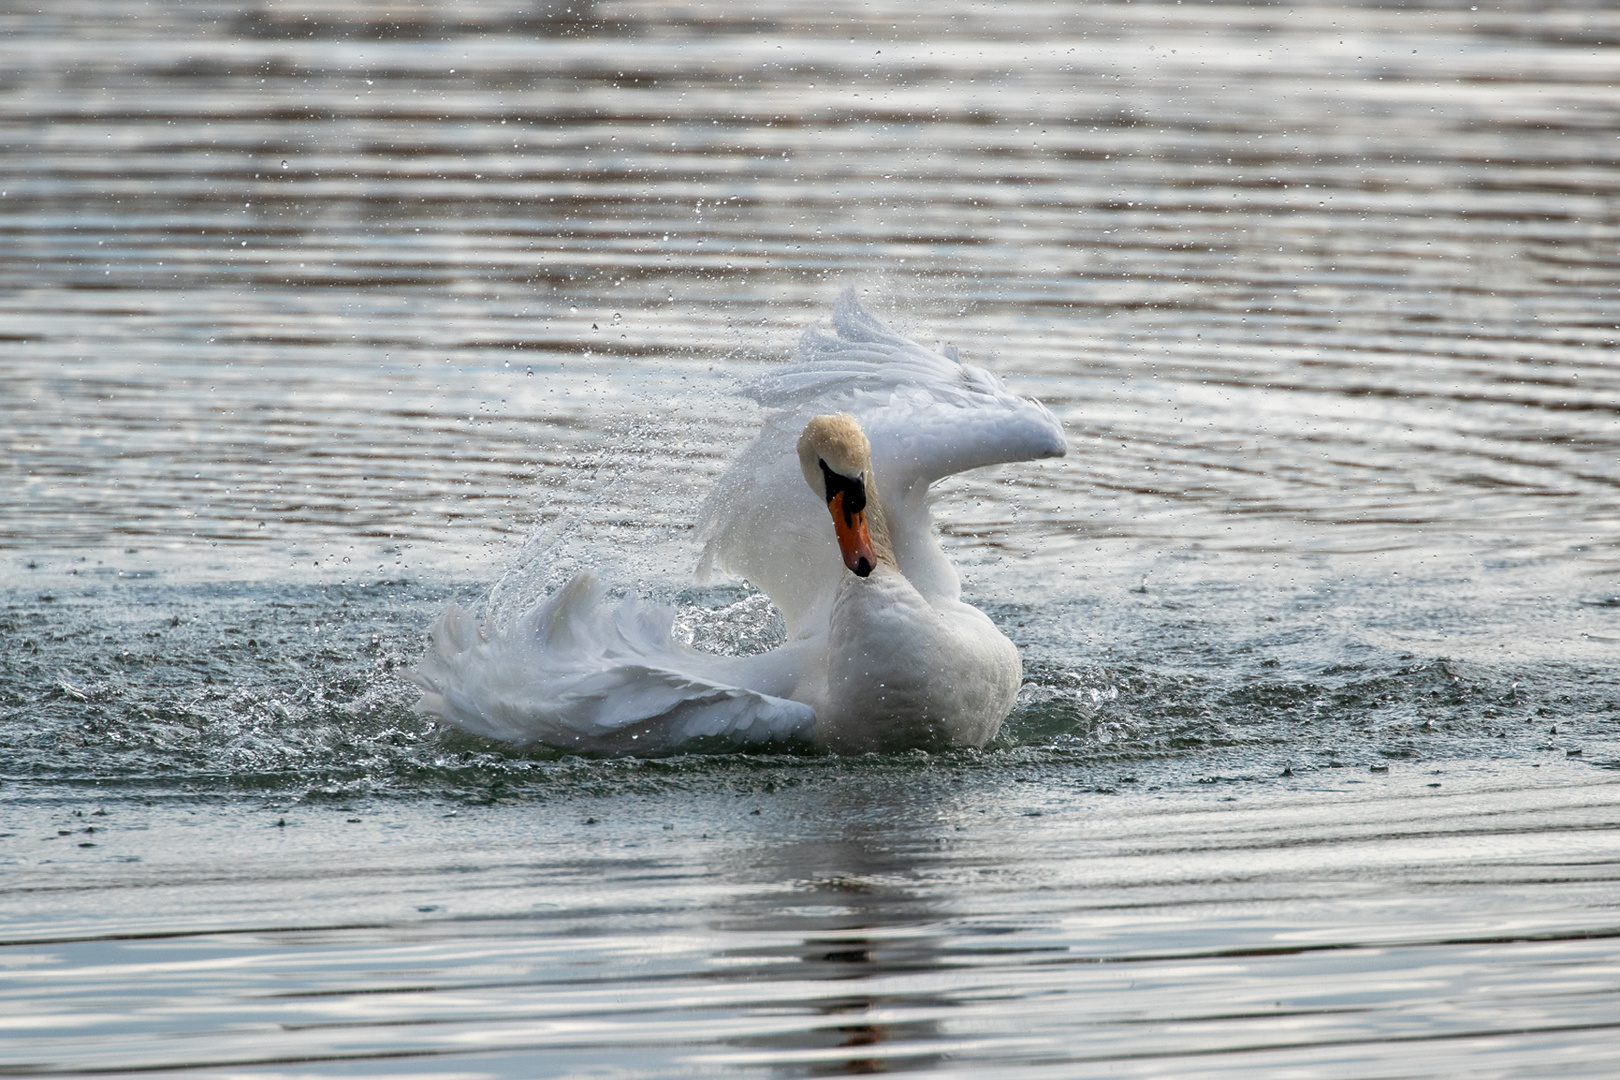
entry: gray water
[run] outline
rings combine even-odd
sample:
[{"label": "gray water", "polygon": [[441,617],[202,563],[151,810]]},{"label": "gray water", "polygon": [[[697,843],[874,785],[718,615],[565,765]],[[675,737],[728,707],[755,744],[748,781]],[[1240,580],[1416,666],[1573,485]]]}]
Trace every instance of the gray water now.
[{"label": "gray water", "polygon": [[[66,3],[0,10],[0,928],[0,1072],[6,1075],[373,1076],[797,1076],[884,1071],[1023,1076],[1507,1077],[1620,1073],[1620,113],[1620,12],[1592,8],[1117,5],[474,3]],[[1070,456],[951,481],[937,514],[968,593],[1020,645],[1027,682],[1001,739],[985,752],[877,757],[726,756],[609,762],[501,747],[423,723],[401,678],[444,602],[520,602],[581,566],[678,605],[697,639],[724,650],[759,647],[759,606],[742,586],[692,587],[696,502],[759,418],[726,389],[784,356],[843,286],[922,342],[948,341],[1057,413]]]}]

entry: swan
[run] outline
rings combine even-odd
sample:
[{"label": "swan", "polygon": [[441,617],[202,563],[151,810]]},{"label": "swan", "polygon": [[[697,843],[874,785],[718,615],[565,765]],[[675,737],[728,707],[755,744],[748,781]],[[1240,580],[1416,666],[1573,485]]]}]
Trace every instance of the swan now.
[{"label": "swan", "polygon": [[610,604],[601,583],[584,571],[501,630],[487,633],[468,610],[451,603],[432,626],[430,650],[407,676],[422,690],[417,712],[493,739],[599,754],[650,754],[810,743],[836,753],[982,746],[994,737],[1018,693],[1022,671],[1018,651],[985,614],[961,600],[959,579],[933,531],[930,486],[947,475],[988,465],[1064,455],[1062,427],[1044,405],[1013,394],[991,373],[961,361],[953,345],[932,351],[886,328],[846,290],[835,303],[830,331],[812,325],[800,340],[793,361],[740,388],[767,410],[758,438],[720,475],[701,511],[699,583],[722,573],[745,579],[763,591],[786,621],[786,641],[769,652],[743,657],[702,653],[674,639],[672,608],[633,598]]}]

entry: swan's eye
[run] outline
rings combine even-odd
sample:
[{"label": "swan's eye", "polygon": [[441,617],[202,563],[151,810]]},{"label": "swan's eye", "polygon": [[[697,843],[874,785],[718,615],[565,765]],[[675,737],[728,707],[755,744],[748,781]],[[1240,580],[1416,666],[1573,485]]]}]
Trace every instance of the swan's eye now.
[{"label": "swan's eye", "polygon": [[829,468],[824,461],[817,458],[823,474],[826,497],[829,505],[838,494],[844,494],[842,509],[847,516],[863,512],[866,504],[865,486],[863,477],[850,478]]}]

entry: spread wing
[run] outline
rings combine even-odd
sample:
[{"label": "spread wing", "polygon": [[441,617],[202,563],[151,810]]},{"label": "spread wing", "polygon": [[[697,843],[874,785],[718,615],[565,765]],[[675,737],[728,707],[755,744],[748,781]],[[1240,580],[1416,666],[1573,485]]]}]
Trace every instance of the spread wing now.
[{"label": "spread wing", "polygon": [[1012,394],[994,374],[959,361],[954,348],[934,352],[893,332],[863,309],[852,290],[838,297],[830,331],[812,327],[801,338],[793,362],[745,385],[740,391],[770,410],[760,434],[719,479],[705,506],[701,528],[705,546],[698,572],[701,581],[718,569],[755,583],[784,614],[791,638],[816,624],[815,614],[827,604],[843,570],[826,511],[801,477],[796,450],[798,436],[811,415],[842,411],[855,415],[871,441],[875,489],[884,506],[901,571],[926,597],[955,599],[960,585],[934,534],[928,502],[928,486],[943,477],[978,467],[1065,454],[1061,425],[1040,403]]},{"label": "spread wing", "polygon": [[432,627],[433,648],[407,676],[424,691],[416,710],[484,736],[523,745],[537,743],[594,753],[652,755],[692,747],[694,741],[733,746],[808,740],[816,716],[812,707],[783,697],[797,676],[800,658],[792,647],[757,657],[709,656],[676,644],[671,637],[672,609],[630,599],[614,607],[604,604],[602,586],[584,572],[497,636],[486,639],[470,613],[453,603]]}]

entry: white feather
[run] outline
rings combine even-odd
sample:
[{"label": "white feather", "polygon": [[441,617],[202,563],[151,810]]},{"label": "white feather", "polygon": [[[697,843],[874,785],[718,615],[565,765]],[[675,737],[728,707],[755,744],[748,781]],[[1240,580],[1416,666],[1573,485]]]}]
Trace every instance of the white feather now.
[{"label": "white feather", "polygon": [[[703,510],[701,581],[716,568],[750,581],[767,594],[787,620],[789,641],[779,649],[752,657],[715,656],[684,647],[671,637],[672,609],[634,599],[611,607],[590,575],[583,573],[491,639],[465,610],[452,604],[432,627],[432,650],[409,676],[424,690],[417,710],[490,738],[608,754],[652,754],[679,750],[697,741],[751,747],[807,739],[842,749],[949,743],[979,745],[994,734],[1018,687],[1018,654],[981,613],[959,602],[959,582],[933,532],[927,489],[935,480],[969,468],[1064,454],[1062,429],[1044,406],[1011,393],[993,374],[959,361],[953,348],[931,351],[886,329],[846,291],[835,306],[830,332],[813,328],[804,333],[792,363],[748,383],[741,391],[770,410],[757,439],[718,480]],[[843,411],[856,417],[871,443],[872,486],[889,526],[898,574],[883,566],[869,579],[854,578],[844,567],[824,504],[802,479],[795,445],[810,416]],[[938,725],[933,714],[955,709],[974,716]]]}]

